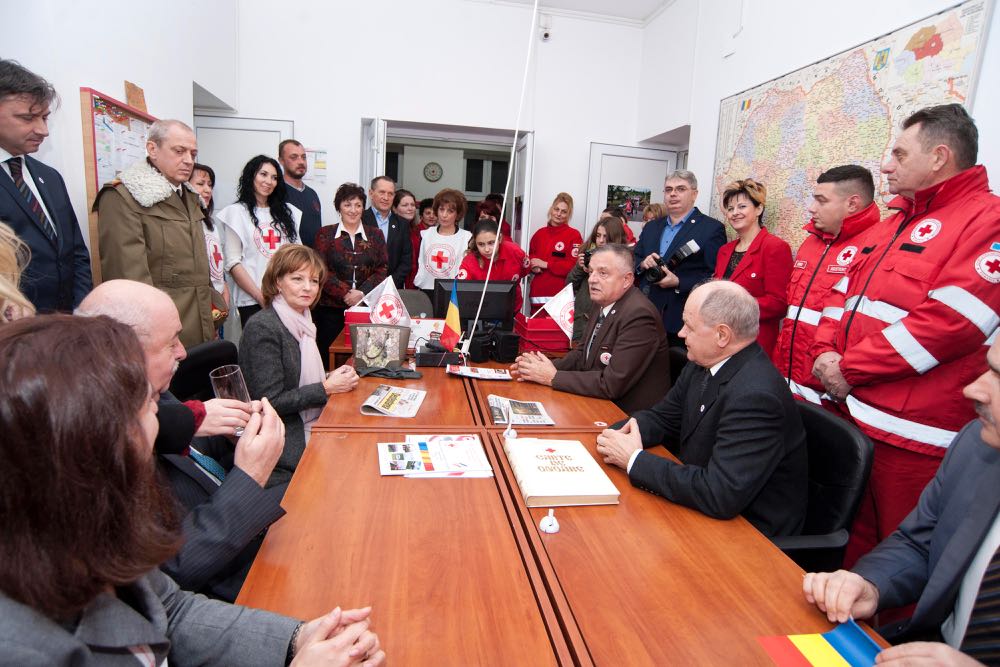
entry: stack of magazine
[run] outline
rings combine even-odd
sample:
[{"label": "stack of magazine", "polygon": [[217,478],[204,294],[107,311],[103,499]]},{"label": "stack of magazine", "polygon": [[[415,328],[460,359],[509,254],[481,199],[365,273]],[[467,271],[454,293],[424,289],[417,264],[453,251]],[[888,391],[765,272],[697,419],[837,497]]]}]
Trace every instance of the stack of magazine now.
[{"label": "stack of magazine", "polygon": [[495,395],[488,395],[488,401],[493,421],[497,425],[508,425],[508,415],[511,425],[554,425],[554,420],[549,416],[541,402],[533,401],[519,401]]},{"label": "stack of magazine", "polygon": [[478,435],[472,434],[439,434],[435,435],[406,435],[403,442],[377,443],[380,471],[383,476],[429,477],[493,477],[493,472]]}]

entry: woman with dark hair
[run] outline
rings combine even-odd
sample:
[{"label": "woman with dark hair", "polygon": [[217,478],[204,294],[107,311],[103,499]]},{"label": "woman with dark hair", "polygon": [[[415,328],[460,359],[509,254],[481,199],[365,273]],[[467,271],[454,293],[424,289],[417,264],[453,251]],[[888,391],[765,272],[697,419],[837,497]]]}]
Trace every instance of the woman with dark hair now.
[{"label": "woman with dark hair", "polygon": [[230,305],[230,295],[228,286],[225,280],[223,246],[220,235],[213,218],[214,207],[213,192],[216,178],[214,170],[210,167],[199,163],[195,163],[188,183],[199,196],[202,210],[204,215],[203,226],[210,273],[210,279],[213,287],[222,297],[226,307],[224,311],[213,306],[213,320],[220,326],[227,316]]},{"label": "woman with dark hair", "polygon": [[499,229],[505,240],[513,242],[511,235],[511,229],[509,223],[501,220],[502,213],[501,206],[493,199],[488,198],[481,201],[476,204],[476,219],[479,221],[488,219],[498,223]]},{"label": "woman with dark hair", "polygon": [[[201,664],[280,665],[299,652],[293,664],[314,664],[317,651],[335,648],[344,662],[373,652],[372,665],[384,660],[376,637],[365,629],[368,609],[330,614],[303,625],[294,619],[212,600],[182,590],[157,567],[177,550],[181,537],[170,490],[157,480],[152,448],[157,432],[157,393],[147,381],[142,348],[132,328],[107,318],[48,315],[0,327],[0,466],[4,473],[0,504],[0,643],[3,665],[70,665]],[[273,437],[267,430],[281,425],[270,406],[263,415],[253,414],[243,438]],[[331,639],[326,639],[335,624],[344,628]]]},{"label": "woman with dark hair", "polygon": [[[495,220],[487,218],[478,221],[475,226],[469,244],[468,252],[463,259],[457,277],[463,280],[486,280],[488,269],[491,281],[511,281],[518,283],[529,274],[526,255],[522,249],[504,237],[497,243],[498,224]],[[523,300],[520,285],[515,293],[515,313],[521,311]],[[491,256],[493,264],[490,269]]]},{"label": "woman with dark hair", "polygon": [[763,224],[766,189],[764,185],[751,178],[728,183],[723,193],[722,206],[730,225],[737,234],[737,239],[721,246],[716,260],[715,277],[732,281],[744,287],[757,299],[760,312],[760,327],[757,341],[769,356],[773,355],[780,325],[787,311],[786,291],[791,275],[793,263],[791,249],[785,241],[768,233]]},{"label": "woman with dark hair", "polygon": [[599,220],[603,220],[613,216],[621,222],[626,238],[625,244],[629,246],[635,246],[636,239],[628,224],[629,221],[627,212],[621,207],[607,206],[599,216]]},{"label": "woman with dark hair", "polygon": [[426,198],[420,201],[419,208],[419,216],[411,228],[411,242],[413,250],[412,255],[411,270],[407,277],[405,285],[406,289],[415,289],[414,279],[418,269],[418,263],[421,240],[421,233],[437,224],[436,215],[433,208],[433,198]]},{"label": "woman with dark hair", "polygon": [[270,257],[285,243],[296,242],[302,214],[297,208],[287,203],[287,192],[280,166],[276,160],[264,155],[258,155],[250,160],[243,169],[238,184],[237,201],[219,212],[218,219],[224,226],[224,245],[225,267],[235,282],[232,298],[239,312],[242,325],[263,307],[263,297],[260,290],[260,282]]},{"label": "woman with dark hair", "polygon": [[548,223],[533,234],[529,246],[530,269],[534,275],[530,284],[530,307],[533,312],[564,288],[566,277],[577,262],[582,240],[580,232],[568,224],[573,212],[573,197],[568,193],[560,192],[555,197],[548,211]]},{"label": "woman with dark hair", "polygon": [[344,310],[358,304],[368,293],[388,276],[388,253],[385,240],[377,225],[365,225],[362,220],[366,197],[365,190],[355,183],[344,183],[335,192],[334,205],[342,221],[338,224],[322,227],[315,237],[315,248],[325,263],[328,273],[324,282],[318,304],[312,313],[317,329],[316,338],[325,368],[329,370],[329,347],[344,328]]},{"label": "woman with dark hair", "polygon": [[327,375],[316,341],[317,332],[310,311],[320,297],[320,287],[324,284],[327,270],[322,259],[315,250],[300,244],[287,244],[277,251],[269,263],[261,281],[265,308],[250,320],[242,333],[239,359],[250,395],[254,399],[267,397],[285,423],[285,446],[267,486],[271,486],[289,481],[303,453],[313,424],[320,414],[330,395],[350,391],[357,387],[358,377],[352,366],[343,365]]},{"label": "woman with dark hair", "polygon": [[417,222],[417,202],[413,193],[405,189],[400,189],[396,191],[393,201],[392,210],[400,220],[406,224],[408,228],[412,228]]},{"label": "woman with dark hair", "polygon": [[609,243],[627,245],[627,239],[622,222],[618,217],[608,216],[600,219],[595,225],[588,239],[583,245],[576,264],[567,276],[566,283],[573,285],[575,295],[573,329],[571,344],[576,345],[582,337],[587,325],[592,304],[590,296],[588,280],[590,272],[588,259],[593,250]]}]

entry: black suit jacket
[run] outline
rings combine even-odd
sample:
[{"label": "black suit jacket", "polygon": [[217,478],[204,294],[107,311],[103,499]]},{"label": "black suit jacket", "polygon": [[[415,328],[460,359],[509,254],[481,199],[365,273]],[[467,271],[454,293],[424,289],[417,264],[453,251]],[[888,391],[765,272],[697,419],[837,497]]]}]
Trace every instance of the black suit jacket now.
[{"label": "black suit jacket", "polygon": [[[390,213],[390,219],[386,241],[388,257],[388,273],[392,278],[397,289],[405,289],[405,281],[411,270],[413,250],[412,246],[411,233],[409,226],[394,213]],[[374,213],[370,207],[362,213],[362,223],[378,228]]]},{"label": "black suit jacket", "polygon": [[[665,262],[678,248],[691,240],[696,240],[701,250],[681,261],[673,271],[680,281],[678,287],[665,289],[645,281],[641,276],[637,276],[637,284],[662,313],[666,332],[676,335],[682,327],[681,316],[688,296],[695,286],[712,276],[715,269],[717,252],[727,241],[724,227],[721,222],[700,212],[696,207],[691,216],[675,236],[663,258]],[[660,240],[667,221],[666,217],[645,224],[633,250],[636,266],[651,253],[659,253]]]},{"label": "black suit jacket", "polygon": [[89,254],[63,180],[57,171],[29,156],[24,156],[26,165],[37,188],[42,201],[57,230],[57,244],[50,242],[6,170],[0,169],[0,220],[10,225],[19,238],[27,244],[31,251],[31,259],[21,279],[21,290],[39,312],[72,311],[92,288],[92,281]]},{"label": "black suit jacket", "polygon": [[758,344],[753,343],[728,359],[701,392],[702,381],[710,371],[689,362],[668,395],[651,409],[635,413],[644,447],[664,444],[682,461],[682,465],[642,451],[636,458],[629,475],[632,484],[716,518],[727,519],[740,514],[767,536],[795,535],[801,531],[806,513],[808,471],[805,433],[794,400],[785,382]]},{"label": "black suit jacket", "polygon": [[181,588],[234,602],[262,541],[264,530],[285,513],[279,504],[287,484],[264,489],[240,469],[232,466],[232,445],[223,438],[196,438],[193,443],[198,450],[213,457],[228,470],[225,479],[220,486],[201,470],[189,456],[173,452],[181,451],[183,442],[192,442],[195,421],[184,416],[192,413],[167,392],[160,399],[158,417],[162,429],[156,443],[158,468],[170,484],[183,518],[184,544],[176,555],[162,565],[161,569],[173,578]]},{"label": "black suit jacket", "polygon": [[[552,361],[558,370],[552,381],[553,388],[572,393],[609,399],[627,413],[651,407],[666,394],[670,387],[669,356],[667,340],[658,311],[634,285],[612,307],[595,336],[594,331],[601,307],[595,304],[579,345],[562,358]],[[591,354],[586,356],[587,347],[593,335]]]}]

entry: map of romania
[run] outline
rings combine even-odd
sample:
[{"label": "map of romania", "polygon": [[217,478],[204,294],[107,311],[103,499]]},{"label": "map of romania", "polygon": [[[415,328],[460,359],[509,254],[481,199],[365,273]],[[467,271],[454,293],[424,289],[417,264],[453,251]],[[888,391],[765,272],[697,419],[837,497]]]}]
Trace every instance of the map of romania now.
[{"label": "map of romania", "polygon": [[[763,183],[768,191],[764,223],[796,249],[806,237],[802,227],[809,221],[807,209],[817,176],[828,168],[842,164],[860,164],[878,175],[880,163],[887,158],[901,121],[923,106],[954,102],[965,103],[971,92],[985,37],[987,0],[971,0],[889,34],[721,101],[711,206],[713,215],[723,220],[720,197],[726,183],[749,176]],[[876,186],[885,201],[890,197],[884,180]]]}]

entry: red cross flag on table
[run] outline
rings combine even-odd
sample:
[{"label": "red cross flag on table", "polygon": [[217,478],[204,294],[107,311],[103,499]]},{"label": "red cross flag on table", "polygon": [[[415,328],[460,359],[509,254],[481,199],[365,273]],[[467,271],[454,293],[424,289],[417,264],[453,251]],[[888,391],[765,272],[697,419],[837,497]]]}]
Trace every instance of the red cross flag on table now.
[{"label": "red cross flag on table", "polygon": [[567,284],[559,293],[552,297],[544,304],[543,308],[557,323],[569,339],[572,339],[573,322],[575,314],[574,309],[575,300],[572,285]]},{"label": "red cross flag on table", "polygon": [[406,326],[410,326],[411,322],[408,312],[400,297],[391,277],[388,277],[363,298],[371,307],[370,315],[372,323]]}]

